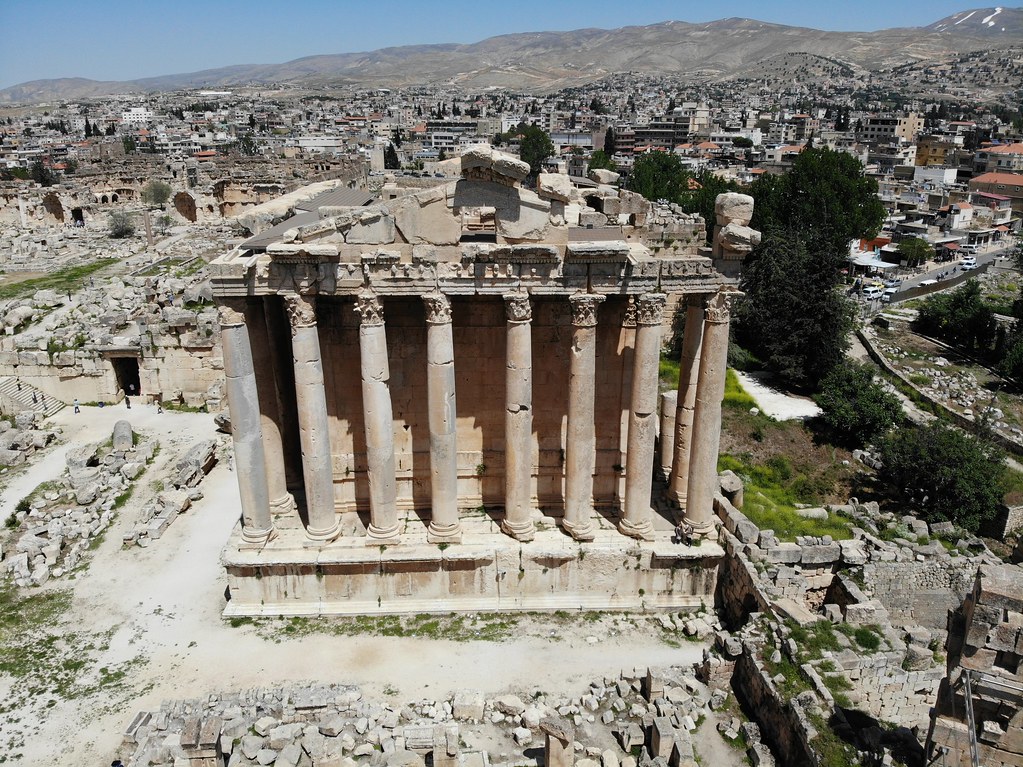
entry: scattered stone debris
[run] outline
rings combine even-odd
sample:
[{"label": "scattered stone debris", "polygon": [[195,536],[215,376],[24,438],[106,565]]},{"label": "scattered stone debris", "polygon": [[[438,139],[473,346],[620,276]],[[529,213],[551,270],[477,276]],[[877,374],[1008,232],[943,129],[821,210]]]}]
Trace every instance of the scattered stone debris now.
[{"label": "scattered stone debris", "polygon": [[91,542],[109,526],[118,507],[130,497],[132,485],[142,474],[157,450],[157,443],[134,434],[129,422],[122,420],[115,423],[110,444],[89,444],[71,450],[66,457],[66,471],[59,481],[42,485],[33,495],[23,500],[12,518],[18,532],[14,552],[4,560],[4,569],[11,574],[18,587],[40,586],[50,579],[63,577],[77,566],[89,548]]},{"label": "scattered stone debris", "polygon": [[[158,712],[138,712],[125,731],[121,757],[128,767],[173,765],[180,760],[213,759],[233,767],[314,765],[328,767],[416,765],[485,765],[505,761],[513,754],[543,743],[550,767],[632,767],[658,757],[677,765],[695,765],[693,733],[709,709],[711,694],[692,668],[672,667],[665,669],[631,668],[617,677],[596,679],[577,697],[552,696],[538,690],[524,696],[508,694],[488,699],[481,690],[460,690],[444,701],[424,699],[401,704],[367,701],[357,686],[315,685],[253,690],[195,700],[164,703]],[[480,744],[496,742],[507,752],[488,750]]]}]

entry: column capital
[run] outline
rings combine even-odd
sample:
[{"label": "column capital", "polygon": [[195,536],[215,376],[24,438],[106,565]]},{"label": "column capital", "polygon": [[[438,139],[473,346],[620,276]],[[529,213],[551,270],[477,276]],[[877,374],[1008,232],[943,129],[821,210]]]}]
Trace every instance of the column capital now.
[{"label": "column capital", "polygon": [[364,327],[384,325],[384,318],[382,302],[379,296],[371,290],[363,290],[358,295],[355,310],[360,316],[360,326]]},{"label": "column capital", "polygon": [[426,306],[427,314],[427,323],[432,324],[450,324],[452,321],[450,300],[448,296],[439,291],[435,291],[422,296],[423,300]]},{"label": "column capital", "polygon": [[644,293],[639,297],[636,306],[636,318],[637,324],[643,326],[660,325],[663,317],[663,311],[667,298],[664,293]]},{"label": "column capital", "polygon": [[572,295],[569,299],[572,309],[572,324],[577,327],[593,327],[597,325],[597,311],[599,306],[605,299],[605,295],[584,293],[580,292]]},{"label": "column capital", "polygon": [[245,301],[239,299],[227,300],[221,299],[217,306],[218,316],[218,320],[221,327],[237,327],[245,325]]},{"label": "column capital", "polygon": [[629,296],[623,317],[622,326],[628,328],[635,328],[637,324],[637,308],[634,296]]},{"label": "column capital", "polygon": [[517,323],[526,323],[532,321],[532,314],[529,294],[525,292],[516,292],[503,295],[505,302],[507,318],[508,322]]},{"label": "column capital", "polygon": [[284,305],[288,315],[292,331],[303,328],[316,326],[315,308],[316,304],[314,295],[284,294]]},{"label": "column capital", "polygon": [[735,300],[745,295],[736,288],[727,287],[721,289],[707,300],[706,307],[706,321],[710,323],[719,324],[729,323],[732,306]]}]

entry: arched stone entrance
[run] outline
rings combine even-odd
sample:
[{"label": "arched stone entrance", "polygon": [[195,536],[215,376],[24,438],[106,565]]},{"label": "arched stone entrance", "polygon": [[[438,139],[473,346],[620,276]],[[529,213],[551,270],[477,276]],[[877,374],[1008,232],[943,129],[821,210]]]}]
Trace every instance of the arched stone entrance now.
[{"label": "arched stone entrance", "polygon": [[185,192],[179,192],[174,196],[173,201],[174,206],[178,213],[190,222],[194,222],[197,220],[195,200],[191,195]]},{"label": "arched stone entrance", "polygon": [[47,213],[55,218],[57,221],[62,222],[66,219],[62,203],[56,193],[50,191],[42,200],[43,206]]}]

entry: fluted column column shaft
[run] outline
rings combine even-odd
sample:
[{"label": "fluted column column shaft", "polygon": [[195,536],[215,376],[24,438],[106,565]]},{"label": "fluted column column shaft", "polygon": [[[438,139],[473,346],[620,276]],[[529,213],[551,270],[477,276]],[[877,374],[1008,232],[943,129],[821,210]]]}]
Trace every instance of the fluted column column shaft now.
[{"label": "fluted column column shaft", "polygon": [[235,471],[239,487],[242,515],[242,537],[249,543],[264,542],[274,534],[270,510],[257,386],[250,342],[244,316],[244,305],[239,302],[232,305],[223,304],[219,307],[226,390],[232,426],[232,439],[235,457]]},{"label": "fluted column column shaft", "polygon": [[651,502],[652,477],[655,455],[655,442],[658,412],[658,383],[662,316],[666,298],[664,294],[648,293],[641,296],[637,302],[637,325],[628,438],[625,501],[622,518],[619,523],[621,533],[637,538],[650,539],[653,534]]},{"label": "fluted column column shaft", "polygon": [[369,538],[376,540],[397,538],[399,531],[396,498],[396,485],[392,406],[389,387],[389,368],[385,325],[381,299],[370,290],[359,294],[356,309],[360,316],[360,349],[363,407],[366,440],[371,519],[367,532]]},{"label": "fluted column column shaft", "polygon": [[320,345],[315,315],[315,297],[292,294],[285,296],[285,304],[291,324],[296,403],[297,409],[308,522],[306,533],[312,540],[330,540],[338,535],[340,520],[335,511],[331,449]]},{"label": "fluted column column shaft", "polygon": [[282,418],[279,406],[273,358],[271,352],[270,331],[268,325],[270,320],[264,308],[265,299],[261,298],[258,304],[247,306],[246,319],[256,341],[253,347],[253,363],[257,378],[262,437],[270,504],[273,512],[279,514],[292,512],[296,509],[294,498],[288,490],[282,434]]},{"label": "fluted column column shaft", "polygon": [[703,341],[705,312],[703,295],[688,297],[679,378],[674,440],[674,450],[668,496],[682,507],[686,505],[689,481],[690,457],[694,414],[700,371],[701,350]]},{"label": "fluted column column shaft", "polygon": [[501,525],[504,532],[519,540],[531,540],[535,534],[531,503],[532,443],[532,405],[531,308],[528,293],[514,293],[505,296],[507,320],[505,449],[505,517]]},{"label": "fluted column column shaft", "polygon": [[731,302],[742,294],[735,290],[721,290],[707,302],[692,434],[689,471],[688,492],[685,517],[696,534],[705,535],[713,531],[713,499],[718,487],[717,463],[720,441],[721,409],[725,388]]},{"label": "fluted column column shaft", "polygon": [[428,540],[435,542],[459,541],[461,534],[457,503],[458,489],[456,431],[456,404],[453,334],[450,299],[439,291],[424,296],[427,310],[427,379],[430,443],[431,489],[431,519],[428,530]]},{"label": "fluted column column shaft", "polygon": [[592,518],[593,475],[595,470],[595,429],[594,418],[595,356],[598,307],[605,297],[601,295],[580,293],[571,296],[573,331],[571,351],[568,416],[565,463],[566,498],[563,526],[576,540],[593,540],[595,527]]}]

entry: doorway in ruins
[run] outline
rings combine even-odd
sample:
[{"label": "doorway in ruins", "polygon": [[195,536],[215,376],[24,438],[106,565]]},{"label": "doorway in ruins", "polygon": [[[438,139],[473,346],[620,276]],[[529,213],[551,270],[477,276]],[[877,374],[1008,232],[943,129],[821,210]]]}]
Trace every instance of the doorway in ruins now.
[{"label": "doorway in ruins", "polygon": [[73,226],[80,227],[84,227],[85,225],[84,213],[81,207],[74,207],[71,211]]},{"label": "doorway in ruins", "polygon": [[134,357],[116,357],[110,359],[116,379],[117,388],[127,394],[133,393],[137,395],[141,390],[140,386],[139,363],[138,359]]}]

